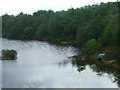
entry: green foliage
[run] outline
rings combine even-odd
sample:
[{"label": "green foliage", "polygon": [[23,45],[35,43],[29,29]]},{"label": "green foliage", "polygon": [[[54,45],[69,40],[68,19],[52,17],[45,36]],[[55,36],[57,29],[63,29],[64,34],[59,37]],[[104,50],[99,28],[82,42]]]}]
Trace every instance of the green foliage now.
[{"label": "green foliage", "polygon": [[99,48],[111,46],[116,47],[114,46],[120,47],[120,31],[119,29],[120,27],[118,19],[120,16],[120,12],[118,12],[119,7],[118,7],[117,3],[118,5],[120,2],[110,2],[106,3],[102,3],[98,5],[90,5],[80,8],[75,9],[73,8],[69,9],[66,11],[60,11],[54,12],[51,10],[45,11],[47,10],[41,10],[33,13],[33,15],[29,15],[21,13],[16,16],[6,14],[2,16],[3,31],[2,33],[4,38],[15,39],[23,39],[30,40],[34,39],[39,40],[44,40],[56,42],[66,42],[73,43],[81,47],[88,48],[92,48],[96,50],[99,50]]},{"label": "green foliage", "polygon": [[31,27],[26,27],[24,30],[24,35],[25,39],[33,39],[34,38],[34,34],[35,32],[33,28]]},{"label": "green foliage", "polygon": [[41,25],[37,27],[37,32],[36,30],[35,36],[37,40],[45,40],[46,39],[47,31],[47,25],[43,23],[42,25],[41,23]]},{"label": "green foliage", "polygon": [[85,49],[83,50],[87,50],[87,53],[94,53],[100,50],[101,48],[100,42],[99,44],[95,39],[90,39],[92,40],[88,40],[85,44],[83,48]]},{"label": "green foliage", "polygon": [[14,50],[2,50],[2,60],[14,60],[16,58],[17,54],[18,53]]},{"label": "green foliage", "polygon": [[117,45],[118,35],[117,36],[118,30],[117,25],[113,24],[108,24],[103,33],[103,34],[101,38],[102,38],[101,43],[105,46]]},{"label": "green foliage", "polygon": [[92,40],[88,40],[85,44],[86,49],[87,48],[91,48],[96,46],[97,44],[96,40],[94,39],[90,39]]}]

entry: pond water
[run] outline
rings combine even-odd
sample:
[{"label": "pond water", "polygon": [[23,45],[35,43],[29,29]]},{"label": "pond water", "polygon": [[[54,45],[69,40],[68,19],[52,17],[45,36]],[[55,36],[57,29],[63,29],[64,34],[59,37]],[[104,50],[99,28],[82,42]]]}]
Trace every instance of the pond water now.
[{"label": "pond water", "polygon": [[98,70],[94,63],[95,62],[89,62],[89,60],[79,59],[79,60],[75,58],[70,58],[70,57],[78,55],[80,53],[78,49],[71,46],[63,46],[50,44],[46,42],[34,41],[25,41],[13,40],[3,39],[1,37],[0,41],[2,40],[2,49],[14,49],[18,52],[17,59],[13,61],[7,61],[9,60],[1,61],[0,62],[2,62],[2,87],[5,88],[118,88],[119,85],[117,75],[108,71],[108,72],[100,70]]}]

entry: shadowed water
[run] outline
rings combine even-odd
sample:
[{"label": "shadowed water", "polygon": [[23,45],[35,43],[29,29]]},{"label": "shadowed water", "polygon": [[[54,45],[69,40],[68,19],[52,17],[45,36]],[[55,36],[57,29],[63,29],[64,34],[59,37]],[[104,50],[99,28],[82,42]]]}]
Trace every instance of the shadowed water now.
[{"label": "shadowed water", "polygon": [[99,69],[95,66],[94,62],[90,62],[83,59],[70,58],[70,57],[78,55],[79,51],[78,49],[71,46],[64,46],[56,45],[52,45],[46,42],[34,41],[25,41],[13,40],[3,39],[2,48],[3,49],[14,49],[18,52],[17,59],[13,61],[2,61],[2,84],[4,88],[31,88],[29,87],[36,88],[116,88],[119,86],[118,85],[115,74],[114,73],[110,73],[103,70],[103,71]]}]

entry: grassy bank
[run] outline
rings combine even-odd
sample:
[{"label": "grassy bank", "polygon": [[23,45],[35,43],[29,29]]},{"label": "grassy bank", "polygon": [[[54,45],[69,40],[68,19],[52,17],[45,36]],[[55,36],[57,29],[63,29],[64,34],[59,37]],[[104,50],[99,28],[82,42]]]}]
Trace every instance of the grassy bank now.
[{"label": "grassy bank", "polygon": [[108,47],[101,50],[101,51],[90,54],[85,55],[87,56],[88,59],[89,57],[89,60],[96,61],[96,56],[101,53],[107,54],[106,55],[106,56],[103,63],[100,65],[103,66],[106,68],[108,68],[116,70],[120,70],[120,55],[119,57],[120,53],[120,49],[117,47]]}]

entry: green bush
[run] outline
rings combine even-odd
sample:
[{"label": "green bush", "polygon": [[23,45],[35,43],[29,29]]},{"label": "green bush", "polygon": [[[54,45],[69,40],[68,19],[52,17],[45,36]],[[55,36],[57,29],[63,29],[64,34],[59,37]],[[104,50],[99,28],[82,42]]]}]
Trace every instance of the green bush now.
[{"label": "green bush", "polygon": [[85,51],[86,49],[87,53],[91,54],[89,53],[94,53],[100,50],[101,46],[100,43],[99,43],[94,39],[90,39],[92,40],[89,40],[85,43],[84,48]]},{"label": "green bush", "polygon": [[2,50],[2,60],[12,60],[16,59],[17,53],[15,50]]}]

